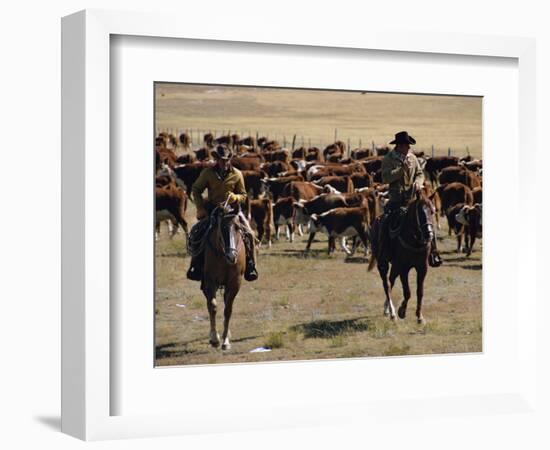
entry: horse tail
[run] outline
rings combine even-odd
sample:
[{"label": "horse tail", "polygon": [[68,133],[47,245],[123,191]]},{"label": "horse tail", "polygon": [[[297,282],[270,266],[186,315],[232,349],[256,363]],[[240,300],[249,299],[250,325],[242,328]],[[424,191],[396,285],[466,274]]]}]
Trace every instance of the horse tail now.
[{"label": "horse tail", "polygon": [[371,254],[368,265],[367,270],[368,272],[372,271],[377,261],[376,255],[378,251],[379,227],[379,218],[376,218],[374,222],[371,226],[368,234],[371,244]]}]

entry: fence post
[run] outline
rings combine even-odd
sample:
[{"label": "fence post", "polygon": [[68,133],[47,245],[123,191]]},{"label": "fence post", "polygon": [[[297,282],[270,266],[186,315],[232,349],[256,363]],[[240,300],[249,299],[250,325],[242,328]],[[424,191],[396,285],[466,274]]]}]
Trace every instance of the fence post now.
[{"label": "fence post", "polygon": [[435,151],[433,143],[431,146],[431,155],[433,159],[435,152]]},{"label": "fence post", "polygon": [[451,149],[449,146],[448,151],[448,155],[450,158],[451,154]]},{"label": "fence post", "polygon": [[348,139],[347,141],[348,145],[347,154],[348,158],[350,157],[351,149],[351,142],[349,138]]},{"label": "fence post", "polygon": [[337,128],[335,128],[334,135],[334,142],[338,141],[337,140]]},{"label": "fence post", "polygon": [[378,156],[378,153],[376,149],[375,143],[373,140],[371,144],[372,153],[374,156]]}]

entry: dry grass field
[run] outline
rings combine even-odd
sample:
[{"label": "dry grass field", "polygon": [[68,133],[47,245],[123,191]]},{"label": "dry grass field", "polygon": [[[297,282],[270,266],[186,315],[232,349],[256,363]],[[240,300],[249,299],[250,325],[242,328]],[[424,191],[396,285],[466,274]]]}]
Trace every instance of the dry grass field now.
[{"label": "dry grass field", "polygon": [[431,153],[431,145],[435,147],[435,154],[447,154],[449,147],[454,155],[465,156],[467,147],[473,157],[481,157],[482,136],[481,129],[482,108],[480,97],[466,97],[365,93],[356,92],[246,88],[168,84],[156,84],[156,130],[194,130],[193,138],[195,147],[202,145],[196,131],[236,132],[244,136],[257,132],[291,145],[293,134],[297,135],[296,145],[309,144],[322,147],[334,142],[334,133],[337,128],[337,137],[347,143],[348,138],[353,149],[360,144],[369,147],[373,141],[378,145],[386,145],[397,131],[406,130],[417,139],[417,148]]},{"label": "dry grass field", "polygon": [[[327,256],[327,238],[319,233],[309,255],[304,254],[307,235],[290,244],[284,237],[270,248],[262,247],[259,252],[258,268],[261,278],[252,284],[245,281],[235,301],[231,323],[232,347],[227,353],[208,345],[209,322],[205,299],[197,283],[187,280],[185,276],[189,263],[182,234],[169,241],[165,227],[156,246],[156,285],[155,332],[156,362],[158,366],[332,358],[482,352],[482,280],[481,241],[477,241],[474,253],[468,258],[455,252],[456,240],[448,237],[446,220],[442,219],[438,245],[445,263],[439,268],[430,268],[426,282],[423,312],[427,324],[417,326],[414,314],[416,304],[414,271],[410,275],[412,297],[409,303],[407,319],[393,322],[383,316],[383,289],[376,269],[368,274],[366,260],[361,250],[350,260],[340,251],[331,257]],[[417,140],[419,149],[428,149],[433,143],[440,154],[446,154],[449,146],[455,155],[464,155],[467,147],[473,156],[481,157],[481,99],[475,98],[336,92],[297,91],[273,89],[266,90],[168,85],[157,85],[156,108],[156,129],[231,130],[247,135],[247,130],[290,141],[295,133],[314,145],[324,145],[333,141],[335,128],[341,140],[350,139],[354,148],[361,141],[385,144],[400,130],[408,130]],[[393,294],[396,307],[403,297],[399,280]],[[221,332],[223,309],[219,301],[217,330]],[[194,223],[194,208],[191,203],[186,218]],[[269,347],[271,352],[249,353],[257,347]]]},{"label": "dry grass field", "polygon": [[[225,353],[208,345],[209,322],[205,299],[197,282],[187,280],[185,275],[189,262],[182,233],[169,241],[165,227],[156,246],[156,362],[158,366],[173,365],[312,359],[329,358],[477,352],[482,351],[481,242],[477,241],[474,253],[468,258],[455,252],[455,238],[447,238],[446,221],[442,221],[439,244],[445,264],[438,268],[430,268],[426,282],[423,312],[427,323],[417,326],[414,312],[416,303],[414,271],[410,277],[413,296],[410,300],[406,319],[393,322],[383,316],[383,290],[377,271],[368,272],[365,256],[361,250],[348,260],[341,251],[330,257],[326,253],[327,241],[320,234],[309,255],[304,254],[306,236],[290,243],[284,238],[269,247],[260,248],[258,266],[260,278],[251,284],[245,281],[235,301],[231,323],[232,349]],[[397,307],[402,298],[401,286],[398,280],[392,295]],[[257,347],[271,347],[271,352],[249,353]],[[221,332],[223,309],[218,307],[218,331]]]}]

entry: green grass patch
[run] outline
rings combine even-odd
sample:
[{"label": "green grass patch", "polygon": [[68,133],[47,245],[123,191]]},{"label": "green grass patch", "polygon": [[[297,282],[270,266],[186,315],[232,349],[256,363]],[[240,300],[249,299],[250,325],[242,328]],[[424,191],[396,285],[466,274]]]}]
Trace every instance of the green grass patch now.
[{"label": "green grass patch", "polygon": [[284,345],[283,333],[281,332],[272,332],[267,335],[266,338],[264,346],[268,348],[275,349],[282,348]]}]

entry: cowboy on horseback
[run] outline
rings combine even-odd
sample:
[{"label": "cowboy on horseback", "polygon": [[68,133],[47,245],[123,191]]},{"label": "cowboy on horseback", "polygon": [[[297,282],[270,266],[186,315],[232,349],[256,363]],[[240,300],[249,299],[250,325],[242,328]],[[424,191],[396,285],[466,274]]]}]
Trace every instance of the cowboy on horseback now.
[{"label": "cowboy on horseback", "polygon": [[[204,169],[192,187],[192,196],[197,209],[197,217],[198,221],[191,230],[190,237],[195,242],[201,241],[208,228],[209,216],[216,207],[223,204],[235,204],[239,205],[245,201],[247,196],[242,173],[231,165],[231,153],[228,147],[219,145],[212,153],[216,162],[214,167]],[[255,237],[251,228],[243,213],[239,211],[239,220],[246,251],[246,265],[244,277],[247,281],[254,281],[259,277],[255,265]],[[204,252],[200,251],[192,256],[190,267],[187,273],[187,278],[197,281],[201,281],[203,277]],[[208,188],[208,200],[203,199],[202,194]]]},{"label": "cowboy on horseback", "polygon": [[[378,258],[379,263],[386,263],[390,258],[392,231],[398,228],[406,206],[416,192],[423,188],[424,180],[424,173],[414,153],[410,152],[410,146],[416,144],[416,140],[405,131],[400,131],[389,144],[396,147],[386,154],[382,161],[382,179],[383,183],[389,184],[389,199],[384,208],[384,214],[382,218],[379,247],[380,251]],[[436,247],[435,235],[432,242],[429,264],[435,266],[441,265],[441,260]]]}]

